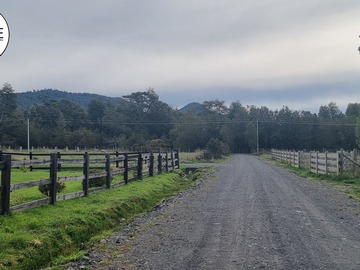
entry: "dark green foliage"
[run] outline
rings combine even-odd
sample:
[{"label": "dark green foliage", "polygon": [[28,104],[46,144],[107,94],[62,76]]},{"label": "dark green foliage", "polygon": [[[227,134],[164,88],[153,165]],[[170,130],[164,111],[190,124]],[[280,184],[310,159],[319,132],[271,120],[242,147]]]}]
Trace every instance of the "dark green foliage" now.
[{"label": "dark green foliage", "polygon": [[[105,186],[106,182],[106,177],[104,176],[102,177],[100,177],[89,179],[89,186],[90,188],[97,187]],[[103,172],[103,171],[95,169],[90,169],[90,174],[100,173]]]},{"label": "dark green foliage", "polygon": [[[49,197],[50,195],[50,185],[48,184],[44,185],[40,185],[38,188],[39,191],[43,194]],[[66,186],[65,183],[57,183],[56,186],[57,193],[59,193],[64,190]]]},{"label": "dark green foliage", "polygon": [[26,118],[30,118],[30,136],[31,146],[38,147],[79,148],[111,148],[134,151],[149,150],[161,147],[177,148],[186,151],[204,150],[211,138],[217,138],[229,147],[232,152],[254,152],[258,145],[260,150],[274,148],[301,150],[306,149],[352,149],[356,147],[360,137],[359,122],[355,130],[356,119],[360,116],[360,104],[356,103],[349,104],[344,115],[334,102],[320,106],[318,114],[307,111],[295,111],[286,106],[278,110],[271,110],[266,107],[244,106],[238,101],[232,102],[229,106],[223,101],[217,99],[203,102],[203,104],[191,103],[178,111],[160,100],[153,88],[132,93],[121,98],[111,98],[98,95],[81,93],[77,94],[48,89],[17,94],[19,109],[14,105],[15,95],[10,84],[5,84],[1,90],[0,145],[18,147],[27,145],[27,127]]},{"label": "dark green foliage", "polygon": [[7,145],[12,146],[26,141],[26,136],[25,129],[19,129],[19,127],[25,126],[25,121],[23,112],[17,109],[16,95],[10,83],[5,83],[0,90],[0,145]]},{"label": "dark green foliage", "polygon": [[223,155],[227,155],[230,154],[230,150],[228,146],[229,145],[227,145],[218,139],[211,138],[213,139],[210,139],[206,146],[206,149],[204,155],[205,158],[208,159],[214,158],[217,159],[221,158]]},{"label": "dark green foliage", "polygon": [[356,130],[355,128],[356,138],[357,146],[360,147],[360,116],[359,116],[356,121]]}]

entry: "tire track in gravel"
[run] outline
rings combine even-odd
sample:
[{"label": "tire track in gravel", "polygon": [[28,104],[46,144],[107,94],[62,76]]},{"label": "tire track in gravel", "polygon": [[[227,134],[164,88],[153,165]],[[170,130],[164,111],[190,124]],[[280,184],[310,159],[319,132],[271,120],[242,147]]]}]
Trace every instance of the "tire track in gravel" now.
[{"label": "tire track in gravel", "polygon": [[[135,236],[118,245],[109,239],[108,246],[113,255],[107,261],[89,266],[90,269],[245,269],[360,269],[360,205],[333,188],[318,182],[299,177],[283,169],[267,163],[257,157],[246,155],[235,155],[233,159],[218,167],[216,180],[206,180],[198,187],[190,190],[172,199],[168,205],[142,223],[137,224]],[[115,234],[114,239],[120,236]]]}]

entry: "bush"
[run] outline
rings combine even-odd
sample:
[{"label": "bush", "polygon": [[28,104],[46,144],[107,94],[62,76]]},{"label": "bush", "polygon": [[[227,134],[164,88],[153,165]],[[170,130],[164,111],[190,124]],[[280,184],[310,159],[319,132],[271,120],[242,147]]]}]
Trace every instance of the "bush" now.
[{"label": "bush", "polygon": [[[102,176],[104,177],[100,177],[89,179],[89,187],[91,188],[104,186],[106,183],[106,176]],[[90,172],[90,174],[100,173],[102,172],[101,170],[91,169]]]},{"label": "bush", "polygon": [[[40,185],[38,188],[39,191],[43,194],[49,197],[50,195],[50,184],[45,184],[47,185]],[[64,190],[66,186],[65,187],[65,183],[56,183],[56,192],[58,193]]]},{"label": "bush", "polygon": [[230,154],[230,151],[229,146],[218,139],[211,138],[213,139],[210,139],[206,146],[206,148],[204,154],[204,158],[207,159],[215,158],[216,159],[220,158],[224,155],[226,155]]}]

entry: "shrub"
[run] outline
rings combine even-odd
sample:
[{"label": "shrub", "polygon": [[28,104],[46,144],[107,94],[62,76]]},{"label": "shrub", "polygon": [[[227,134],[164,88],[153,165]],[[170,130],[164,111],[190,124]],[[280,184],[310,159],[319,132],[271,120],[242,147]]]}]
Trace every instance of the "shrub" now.
[{"label": "shrub", "polygon": [[215,158],[216,159],[220,158],[224,155],[226,155],[230,154],[230,151],[229,146],[218,139],[211,138],[213,139],[210,139],[206,146],[206,148],[204,154],[204,158],[207,159]]},{"label": "shrub", "polygon": [[[100,187],[105,185],[106,183],[106,176],[102,176],[104,177],[100,177],[89,179],[89,187],[91,188],[96,187]],[[100,173],[103,171],[95,169],[91,169],[90,172],[90,174]]]},{"label": "shrub", "polygon": [[[45,184],[47,185],[40,185],[38,188],[39,191],[43,194],[49,197],[50,195],[50,184]],[[66,186],[65,187],[65,183],[56,183],[56,192],[58,193],[64,190]]]}]

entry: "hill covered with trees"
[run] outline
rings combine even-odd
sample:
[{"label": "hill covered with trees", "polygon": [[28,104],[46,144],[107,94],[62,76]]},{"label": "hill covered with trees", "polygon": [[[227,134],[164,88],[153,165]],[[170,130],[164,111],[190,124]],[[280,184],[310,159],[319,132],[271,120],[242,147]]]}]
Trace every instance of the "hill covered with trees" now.
[{"label": "hill covered with trees", "polygon": [[118,102],[122,98],[114,98],[96,94],[84,93],[74,93],[63,91],[56,90],[52,89],[44,89],[42,90],[36,90],[19,93],[16,94],[17,98],[17,105],[22,109],[31,109],[33,105],[46,102],[50,100],[59,100],[64,99],[80,105],[83,109],[87,109],[90,102],[94,99],[107,103],[108,102],[112,103],[113,102]]},{"label": "hill covered with trees", "polygon": [[101,148],[115,148],[121,150],[159,149],[157,147],[173,147],[188,151],[212,147],[219,145],[231,152],[254,152],[258,146],[265,149],[276,148],[301,150],[306,149],[351,149],[356,147],[360,137],[360,103],[350,103],[345,112],[340,111],[334,102],[320,107],[318,113],[294,110],[286,106],[278,110],[271,110],[264,106],[243,105],[238,101],[234,101],[228,106],[222,100],[214,100],[190,104],[179,110],[174,109],[160,100],[154,89],[150,88],[142,92],[135,92],[120,98],[113,98],[92,94],[79,94],[53,90],[44,90],[15,94],[10,84],[4,84],[0,91],[0,146],[27,147],[27,118],[30,124],[30,145],[36,147],[49,147],[90,148],[95,146]]}]

